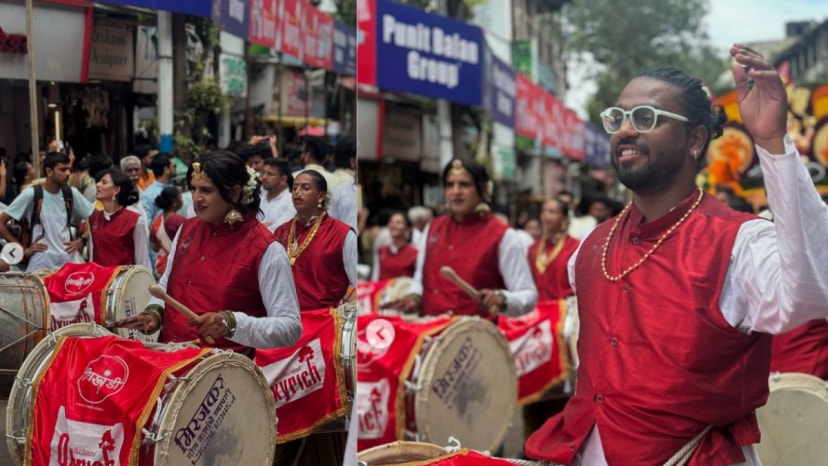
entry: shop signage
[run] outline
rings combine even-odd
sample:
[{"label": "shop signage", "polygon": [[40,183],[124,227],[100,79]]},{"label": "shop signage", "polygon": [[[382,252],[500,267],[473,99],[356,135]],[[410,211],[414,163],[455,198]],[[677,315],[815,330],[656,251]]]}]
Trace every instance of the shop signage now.
[{"label": "shop signage", "polygon": [[428,13],[421,9],[400,4],[387,0],[376,0],[376,63],[381,64],[382,72],[376,75],[376,84],[381,89],[404,92],[476,106],[481,105],[482,95],[483,35],[481,29],[463,22]]},{"label": "shop signage", "polygon": [[486,66],[484,84],[483,106],[489,114],[493,116],[495,121],[511,128],[514,127],[515,119],[514,110],[517,91],[517,79],[515,70],[502,60],[493,54],[487,48],[486,55]]},{"label": "shop signage", "polygon": [[133,34],[131,29],[96,25],[91,34],[88,71],[90,79],[94,79],[118,81],[130,81],[133,75],[134,67],[134,57]]},{"label": "shop signage", "polygon": [[255,0],[250,3],[250,17],[249,42],[271,48],[275,48],[277,43],[277,34],[281,34],[279,16],[279,9],[278,0]]},{"label": "shop signage", "polygon": [[356,30],[340,21],[336,21],[335,24],[333,42],[333,71],[342,75],[355,76],[357,63],[356,57],[357,49],[357,39]]},{"label": "shop signage", "polygon": [[8,34],[4,32],[2,28],[0,28],[0,52],[5,53],[28,54],[27,39],[26,35],[20,34]]},{"label": "shop signage", "polygon": [[205,16],[210,16],[211,10],[211,2],[203,0],[101,0],[102,3],[119,4],[121,5],[134,6],[151,10],[168,11],[178,13]]},{"label": "shop signage", "polygon": [[245,58],[227,54],[220,54],[220,83],[223,95],[237,97],[245,97],[247,94],[247,75]]},{"label": "shop signage", "polygon": [[334,33],[334,20],[331,16],[321,12],[314,7],[305,6],[304,25],[302,33],[303,41],[303,61],[311,67],[315,68],[332,70],[332,44]]},{"label": "shop signage", "polygon": [[212,19],[221,25],[222,29],[227,32],[243,39],[248,40],[250,31],[248,15],[249,11],[244,0],[213,0],[212,7]]}]

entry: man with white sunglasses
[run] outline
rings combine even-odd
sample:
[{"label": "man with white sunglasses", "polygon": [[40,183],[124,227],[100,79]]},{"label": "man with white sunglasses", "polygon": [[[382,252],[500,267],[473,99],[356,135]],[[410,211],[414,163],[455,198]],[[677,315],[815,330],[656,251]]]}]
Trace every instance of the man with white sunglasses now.
[{"label": "man with white sunglasses", "polygon": [[617,217],[598,226],[569,262],[570,281],[577,294],[580,317],[579,353],[580,361],[575,394],[562,414],[552,418],[526,441],[526,456],[569,465],[761,465],[753,445],[761,440],[754,411],[767,401],[771,334],[781,333],[809,320],[826,318],[828,297],[828,207],[821,200],[786,131],[787,97],[779,74],[758,53],[740,44],[730,48],[741,116],[757,147],[764,174],[769,203],[777,217],[774,223],[730,209],[694,184],[709,142],[722,133],[720,118],[698,80],[674,69],[658,68],[633,79],[623,90],[616,105],[601,114],[611,145],[613,161],[619,180],[634,192],[633,201]]}]

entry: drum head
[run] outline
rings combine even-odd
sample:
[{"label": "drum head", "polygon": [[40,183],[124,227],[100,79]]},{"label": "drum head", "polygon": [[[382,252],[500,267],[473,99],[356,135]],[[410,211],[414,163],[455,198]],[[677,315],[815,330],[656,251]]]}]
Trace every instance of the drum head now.
[{"label": "drum head", "polygon": [[276,434],[276,424],[275,403],[272,392],[260,369],[249,358],[230,352],[222,351],[206,358],[187,372],[186,376],[187,381],[176,388],[161,413],[160,432],[163,436],[155,449],[154,466],[169,466],[188,465],[197,466],[230,465],[271,466],[274,457]]},{"label": "drum head", "polygon": [[416,462],[433,459],[445,454],[445,450],[440,446],[428,443],[405,441],[397,441],[392,443],[381,445],[362,451],[357,454],[358,461],[364,462],[371,466],[381,466],[400,465],[410,462]]},{"label": "drum head", "polygon": [[111,335],[105,328],[91,323],[79,323],[63,327],[53,332],[39,343],[26,358],[21,367],[10,394],[6,411],[6,421],[7,443],[15,465],[22,464],[31,411],[31,405],[32,385],[52,355],[57,342],[57,338],[61,336],[92,337]]},{"label": "drum head", "polygon": [[769,381],[770,387],[770,395],[766,405],[757,410],[757,415],[761,433],[761,441],[757,446],[757,452],[764,465],[811,465],[824,464],[828,455],[828,444],[824,440],[825,427],[828,423],[828,392],[825,381],[808,374],[792,373],[772,374]]},{"label": "drum head", "polygon": [[[106,310],[104,318],[106,326],[110,326],[116,322],[127,317],[134,316],[143,311],[151,296],[148,290],[150,286],[156,284],[154,277],[145,267],[136,265],[123,268],[109,286],[106,291],[106,302],[101,305]],[[136,330],[119,328],[113,330],[119,337],[147,342],[156,342],[161,330],[147,336]]]},{"label": "drum head", "polygon": [[486,450],[493,451],[500,445],[511,422],[517,399],[517,381],[515,363],[506,339],[492,323],[476,317],[465,317],[459,319],[448,327],[431,342],[424,359],[418,380],[421,388],[416,394],[415,408],[417,428],[422,440],[445,443],[452,436],[458,439],[463,447],[481,451]]}]

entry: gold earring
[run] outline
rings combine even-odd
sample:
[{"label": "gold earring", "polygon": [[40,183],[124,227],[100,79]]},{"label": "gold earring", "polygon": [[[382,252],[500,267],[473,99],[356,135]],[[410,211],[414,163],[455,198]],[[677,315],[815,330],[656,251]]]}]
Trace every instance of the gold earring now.
[{"label": "gold earring", "polygon": [[232,229],[235,223],[243,222],[243,218],[239,211],[233,208],[225,215],[224,222],[227,223]]}]

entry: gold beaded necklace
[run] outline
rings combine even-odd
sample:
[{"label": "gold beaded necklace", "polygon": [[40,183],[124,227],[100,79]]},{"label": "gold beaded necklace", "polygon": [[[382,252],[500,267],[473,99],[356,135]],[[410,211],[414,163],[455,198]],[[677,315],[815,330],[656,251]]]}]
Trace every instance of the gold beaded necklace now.
[{"label": "gold beaded necklace", "polygon": [[616,219],[608,235],[602,251],[601,262],[602,270],[605,278],[611,282],[616,282],[627,275],[634,270],[641,266],[660,246],[689,216],[698,206],[703,198],[704,193],[702,189],[699,189],[699,195],[694,203],[683,216],[664,233],[644,256],[631,266],[625,269],[619,274],[615,276],[610,275],[607,268],[607,255],[610,243],[614,233],[619,225],[622,219],[628,211],[632,204],[631,201],[623,210]]},{"label": "gold beaded necklace", "polygon": [[295,216],[292,222],[288,236],[288,246],[287,250],[291,266],[293,266],[295,262],[298,258],[309,245],[314,238],[320,226],[322,220],[326,212],[323,212],[314,222],[309,233],[301,245],[297,246],[295,238],[295,232],[297,220]]}]

